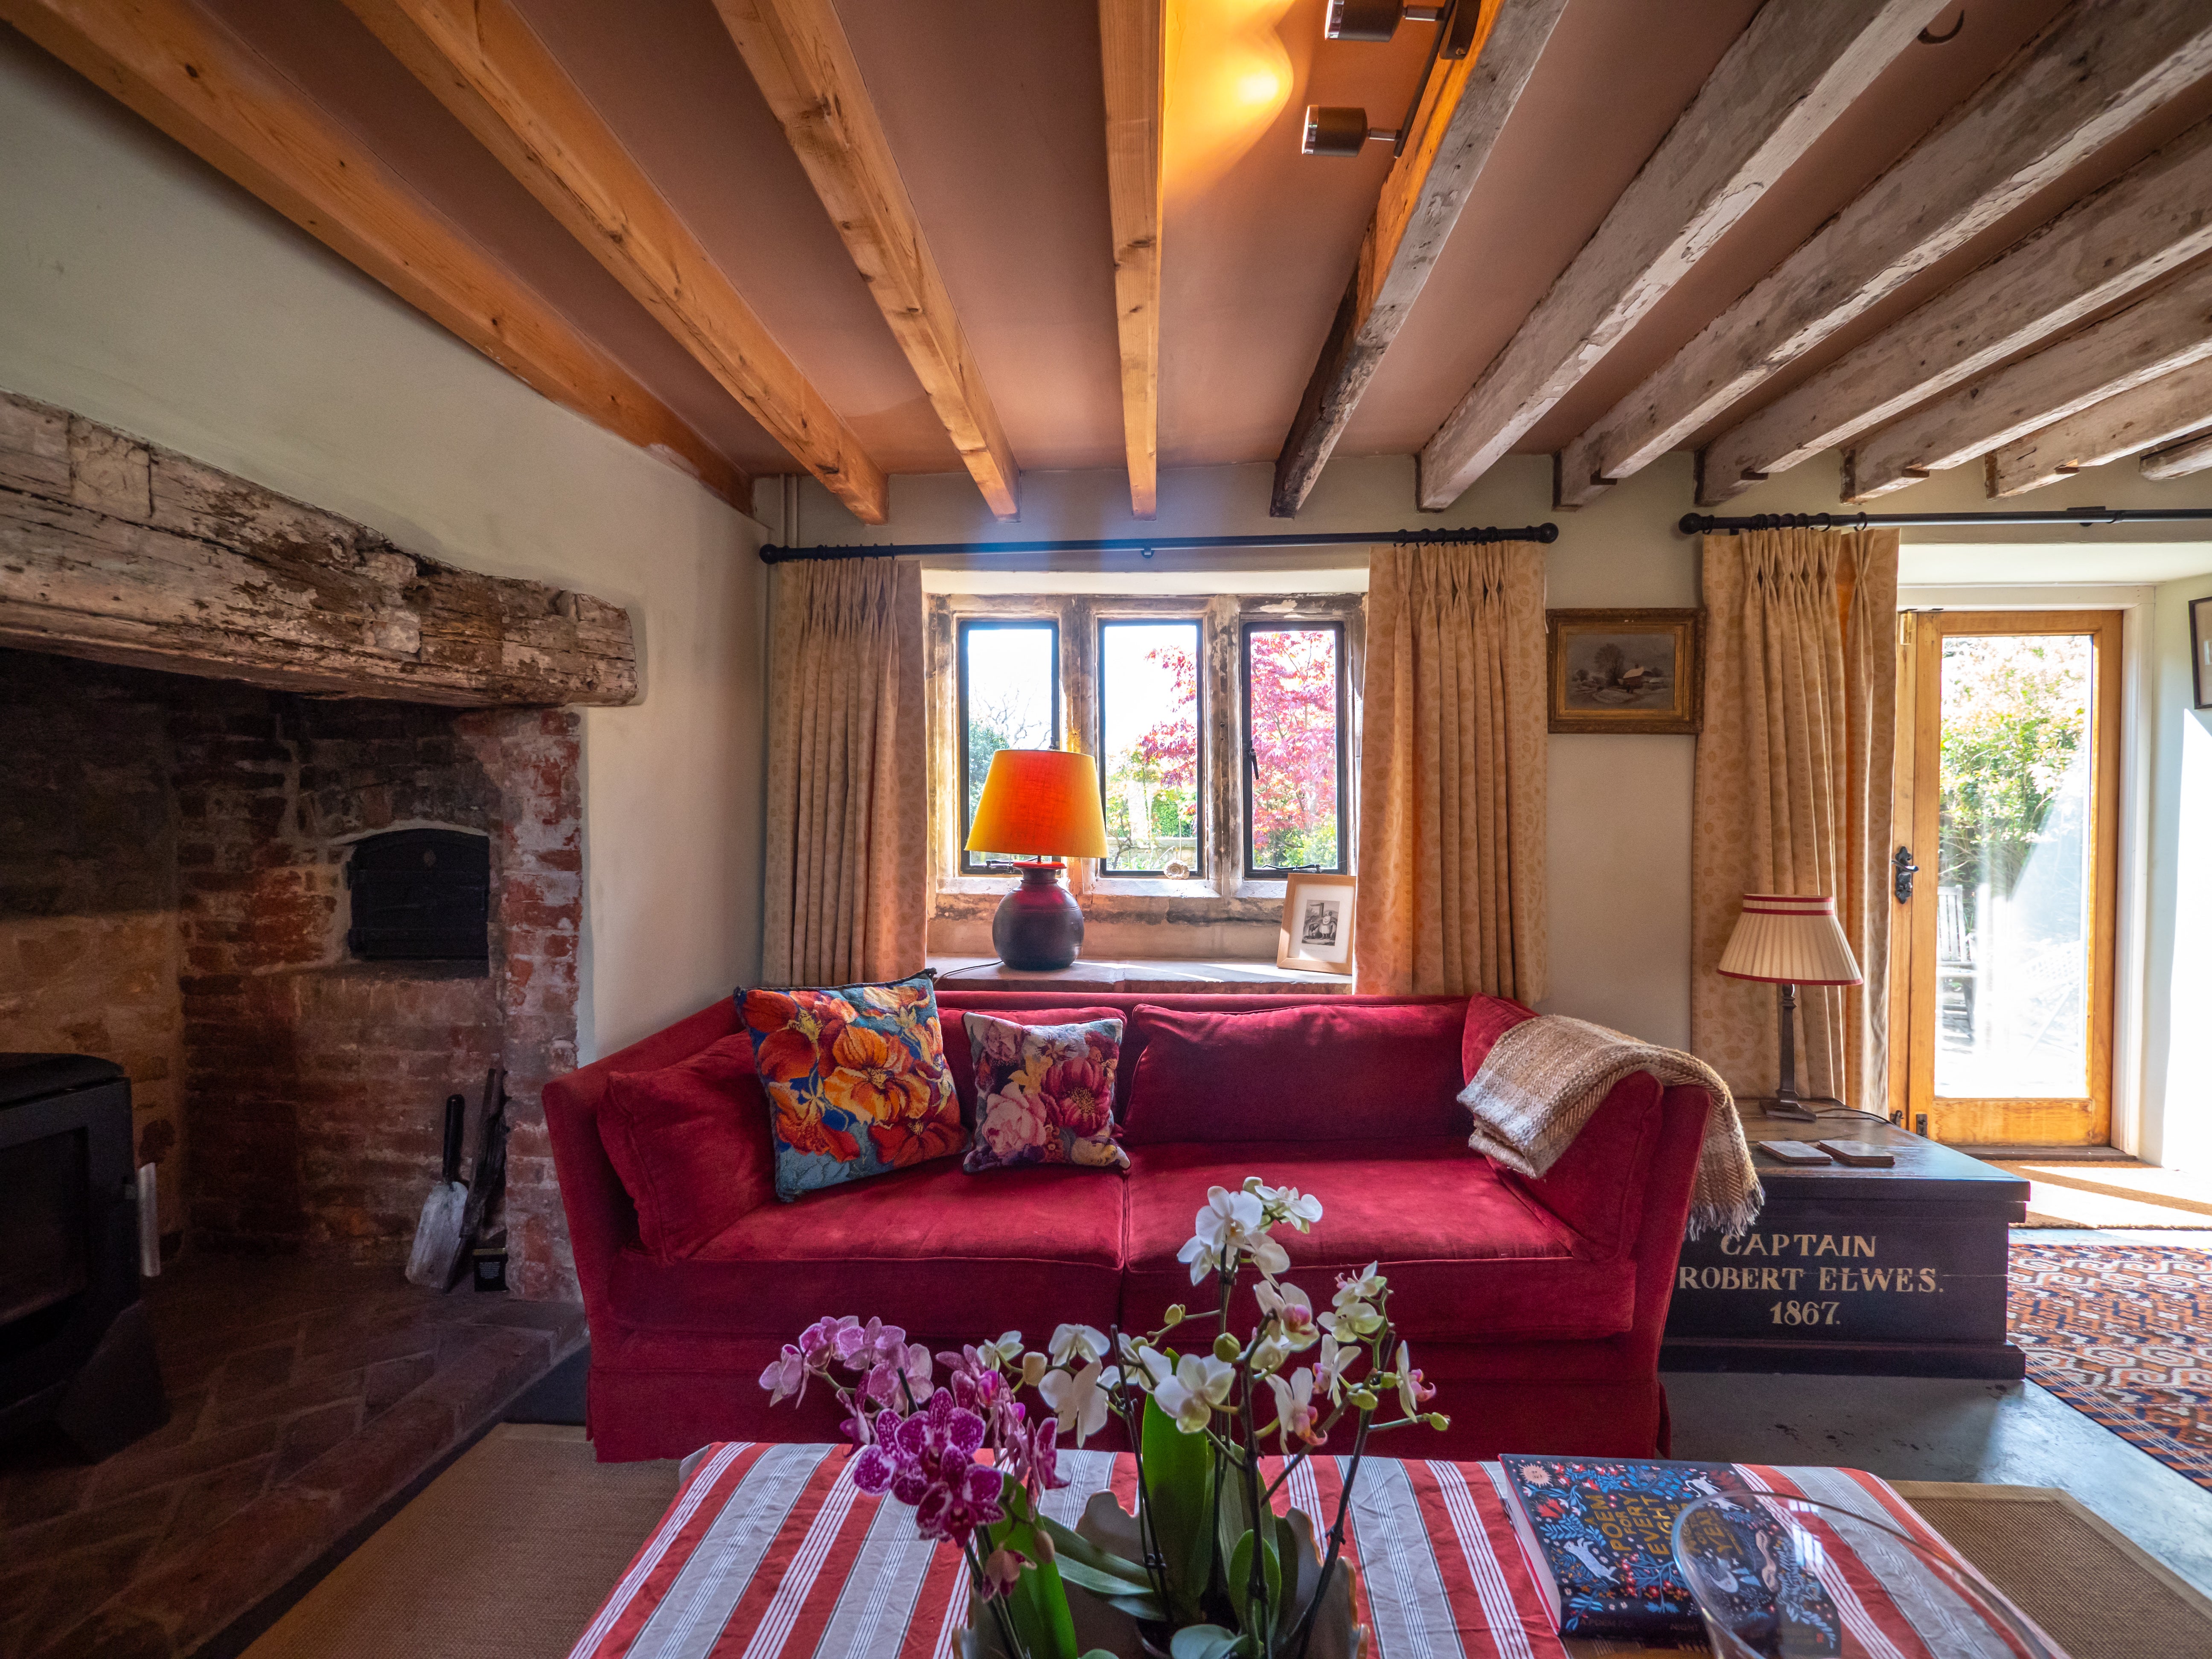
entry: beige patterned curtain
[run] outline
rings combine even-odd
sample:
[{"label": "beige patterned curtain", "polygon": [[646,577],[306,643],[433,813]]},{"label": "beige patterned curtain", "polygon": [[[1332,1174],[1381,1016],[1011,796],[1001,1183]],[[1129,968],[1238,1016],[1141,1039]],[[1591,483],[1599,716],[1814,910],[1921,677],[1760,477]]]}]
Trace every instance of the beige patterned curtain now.
[{"label": "beige patterned curtain", "polygon": [[1547,971],[1545,620],[1543,550],[1531,543],[1485,545],[1403,545],[1375,549],[1370,560],[1361,743],[1356,955],[1358,990],[1395,994],[1480,992],[1533,1001],[1544,994]]},{"label": "beige patterned curtain", "polygon": [[927,914],[923,605],[917,563],[884,557],[784,563],[773,570],[763,977],[770,985],[829,985],[895,979],[924,967]]},{"label": "beige patterned curtain", "polygon": [[1692,1048],[1741,1093],[1771,1095],[1778,1077],[1776,988],[1723,979],[1714,971],[1747,891],[1834,896],[1841,925],[1867,982],[1855,988],[1800,988],[1798,1043],[1800,1091],[1878,1110],[1886,1100],[1892,765],[1894,740],[1897,532],[1786,530],[1705,537],[1702,553],[1707,658],[1704,728],[1698,742],[1694,792]]}]

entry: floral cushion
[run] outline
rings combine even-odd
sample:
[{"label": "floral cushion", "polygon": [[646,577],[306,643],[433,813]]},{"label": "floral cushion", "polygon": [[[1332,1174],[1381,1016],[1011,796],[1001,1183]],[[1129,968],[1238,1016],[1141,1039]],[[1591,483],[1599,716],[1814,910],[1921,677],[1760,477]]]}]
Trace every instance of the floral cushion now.
[{"label": "floral cushion", "polygon": [[1123,1023],[1119,1018],[1065,1024],[1028,1024],[971,1012],[963,1015],[965,1033],[974,1060],[976,1129],[963,1166],[969,1174],[1028,1164],[1074,1164],[1126,1170],[1128,1159],[1117,1143],[1113,1114],[1114,1085]]},{"label": "floral cushion", "polygon": [[752,1042],[758,1075],[770,1104],[776,1195],[786,1202],[817,1189],[902,1169],[959,1152],[966,1139],[955,1087],[945,1057],[933,983],[925,975],[898,981],[820,989],[753,989],[742,1000],[741,1014]]}]

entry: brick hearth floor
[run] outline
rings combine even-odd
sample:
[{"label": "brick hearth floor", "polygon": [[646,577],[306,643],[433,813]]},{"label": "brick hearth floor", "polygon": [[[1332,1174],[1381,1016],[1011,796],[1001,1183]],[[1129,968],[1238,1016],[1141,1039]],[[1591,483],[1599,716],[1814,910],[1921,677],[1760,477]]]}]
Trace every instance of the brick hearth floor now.
[{"label": "brick hearth floor", "polygon": [[176,1267],[148,1285],[148,1302],[173,1409],[168,1425],[97,1465],[83,1465],[42,1435],[0,1449],[0,1659],[99,1654],[104,1659],[163,1659],[189,1651],[299,1574],[585,1340],[581,1307],[459,1291],[446,1297],[405,1285],[397,1267],[359,1267],[295,1261],[215,1258]]}]

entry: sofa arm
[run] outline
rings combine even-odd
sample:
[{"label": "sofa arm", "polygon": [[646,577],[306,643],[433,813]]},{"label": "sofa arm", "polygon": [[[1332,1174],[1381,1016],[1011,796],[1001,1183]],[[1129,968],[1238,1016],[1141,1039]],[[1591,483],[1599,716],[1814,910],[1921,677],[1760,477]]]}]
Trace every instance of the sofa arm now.
[{"label": "sofa arm", "polygon": [[1571,1144],[1540,1178],[1500,1173],[1581,1236],[1596,1255],[1613,1256],[1632,1249],[1639,1231],[1650,1164],[1661,1127],[1662,1089],[1651,1074],[1638,1072],[1616,1084]]},{"label": "sofa arm", "polygon": [[597,1117],[611,1078],[617,1074],[654,1070],[679,1062],[739,1028],[735,1003],[726,998],[661,1031],[546,1085],[544,1092],[544,1109],[575,1266],[590,1323],[601,1325],[608,1314],[607,1287],[613,1261],[618,1252],[638,1237],[636,1210],[605,1149]]}]

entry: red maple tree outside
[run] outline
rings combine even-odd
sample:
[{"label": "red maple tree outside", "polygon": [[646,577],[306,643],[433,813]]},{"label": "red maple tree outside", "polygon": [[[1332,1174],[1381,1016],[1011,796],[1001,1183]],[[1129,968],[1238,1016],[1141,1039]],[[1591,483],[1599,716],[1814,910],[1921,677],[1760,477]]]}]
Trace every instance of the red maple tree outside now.
[{"label": "red maple tree outside", "polygon": [[[1336,635],[1328,629],[1264,629],[1249,635],[1249,738],[1253,750],[1253,841],[1255,862],[1261,866],[1334,866],[1337,860],[1337,794],[1338,715]],[[1176,647],[1157,647],[1146,657],[1173,677],[1175,713],[1158,722],[1131,746],[1130,761],[1164,789],[1195,790],[1198,759],[1196,725],[1188,711],[1195,708],[1198,665],[1194,653]]]}]

